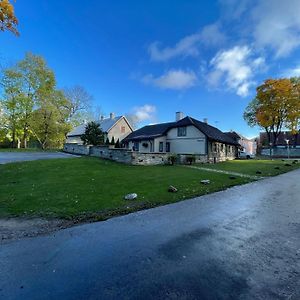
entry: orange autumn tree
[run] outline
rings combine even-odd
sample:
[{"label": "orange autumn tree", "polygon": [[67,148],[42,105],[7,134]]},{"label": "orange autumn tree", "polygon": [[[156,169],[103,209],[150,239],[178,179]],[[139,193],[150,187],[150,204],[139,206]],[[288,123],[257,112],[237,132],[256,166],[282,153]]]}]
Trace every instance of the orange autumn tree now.
[{"label": "orange autumn tree", "polygon": [[16,27],[18,25],[18,21],[15,15],[13,5],[8,1],[10,0],[0,0],[0,31],[3,31],[7,30],[13,32],[14,34],[19,35],[19,33]]},{"label": "orange autumn tree", "polygon": [[268,79],[261,85],[256,88],[256,96],[247,107],[244,114],[244,118],[251,127],[257,125],[266,130],[269,142],[275,147],[277,143],[277,139],[281,132],[283,127],[287,125],[292,116],[292,112],[294,108],[294,103],[297,96],[296,95],[295,88],[290,79],[282,79]]}]

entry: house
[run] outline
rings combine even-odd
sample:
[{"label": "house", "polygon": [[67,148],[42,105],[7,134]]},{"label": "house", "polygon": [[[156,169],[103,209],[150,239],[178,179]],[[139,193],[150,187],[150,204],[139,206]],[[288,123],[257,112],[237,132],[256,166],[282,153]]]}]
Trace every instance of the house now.
[{"label": "house", "polygon": [[162,123],[143,127],[129,134],[122,142],[128,149],[144,153],[151,153],[170,152],[181,156],[194,155],[196,156],[196,160],[204,162],[210,161],[213,162],[222,161],[236,158],[239,145],[238,142],[218,129],[208,124],[207,121],[202,122],[191,117],[184,117],[182,112],[176,112],[176,122]]},{"label": "house", "polygon": [[[96,121],[100,126],[101,130],[104,132],[104,136],[105,140],[108,138],[110,142],[114,136],[115,143],[119,138],[119,142],[120,141],[127,137],[130,133],[134,132],[132,127],[125,116],[115,116],[114,113],[110,113],[110,117],[108,118],[100,117],[100,120]],[[86,123],[78,126],[73,129],[67,136],[66,143],[73,144],[83,144],[81,137],[85,131]]]},{"label": "house", "polygon": [[239,150],[244,152],[246,156],[247,155],[252,156],[252,155],[256,155],[257,149],[257,140],[256,138],[252,139],[249,139],[238,133],[234,131],[229,131],[231,132],[225,132],[225,134],[226,134],[236,141],[238,143],[242,146],[241,147]]},{"label": "house", "polygon": [[[287,148],[287,146],[294,148],[300,148],[300,131],[299,131],[295,134],[289,131],[284,131],[280,133],[277,138],[276,145],[279,148]],[[264,148],[269,148],[270,145],[269,144],[268,136],[266,132],[262,132],[260,133],[259,142],[260,146]]]}]

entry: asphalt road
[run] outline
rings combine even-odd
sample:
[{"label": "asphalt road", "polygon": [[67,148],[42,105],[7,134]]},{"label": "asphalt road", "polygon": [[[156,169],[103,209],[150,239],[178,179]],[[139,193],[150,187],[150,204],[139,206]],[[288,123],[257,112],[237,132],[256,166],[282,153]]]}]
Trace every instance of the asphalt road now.
[{"label": "asphalt road", "polygon": [[20,240],[1,246],[0,253],[0,299],[15,299],[190,299],[285,299],[300,300],[300,169],[289,173],[202,197],[132,214],[107,221],[69,228],[47,236]]},{"label": "asphalt road", "polygon": [[0,164],[12,163],[13,162],[28,161],[44,159],[67,158],[74,157],[76,157],[77,156],[61,152],[0,152]]}]

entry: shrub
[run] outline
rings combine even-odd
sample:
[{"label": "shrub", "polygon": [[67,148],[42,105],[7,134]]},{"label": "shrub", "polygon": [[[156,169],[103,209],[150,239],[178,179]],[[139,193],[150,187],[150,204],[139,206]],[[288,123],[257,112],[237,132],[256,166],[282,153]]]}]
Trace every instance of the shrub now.
[{"label": "shrub", "polygon": [[119,139],[118,139],[115,145],[115,148],[121,148],[120,142]]},{"label": "shrub", "polygon": [[186,163],[192,165],[194,162],[195,164],[196,159],[195,155],[190,155],[186,156]]},{"label": "shrub", "polygon": [[100,145],[104,143],[104,135],[101,129],[99,124],[95,122],[90,122],[86,125],[85,129],[85,133],[81,136],[81,139],[85,145]]},{"label": "shrub", "polygon": [[110,144],[113,145],[115,145],[115,141],[114,136],[113,136]]},{"label": "shrub", "polygon": [[170,165],[174,165],[176,163],[177,159],[177,155],[176,154],[172,154],[168,156],[168,162]]}]

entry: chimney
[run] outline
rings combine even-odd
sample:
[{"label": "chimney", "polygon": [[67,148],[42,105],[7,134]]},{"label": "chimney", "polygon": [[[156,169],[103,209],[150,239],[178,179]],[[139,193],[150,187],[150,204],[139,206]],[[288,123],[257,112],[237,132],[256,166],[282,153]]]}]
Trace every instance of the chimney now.
[{"label": "chimney", "polygon": [[203,120],[204,123],[208,124],[208,120],[209,119],[205,118]]},{"label": "chimney", "polygon": [[100,121],[103,121],[104,119],[104,115],[101,115],[100,117]]},{"label": "chimney", "polygon": [[184,116],[183,112],[176,112],[176,122],[179,121],[184,118]]},{"label": "chimney", "polygon": [[110,113],[110,119],[114,119],[115,118],[115,114],[114,113]]}]

